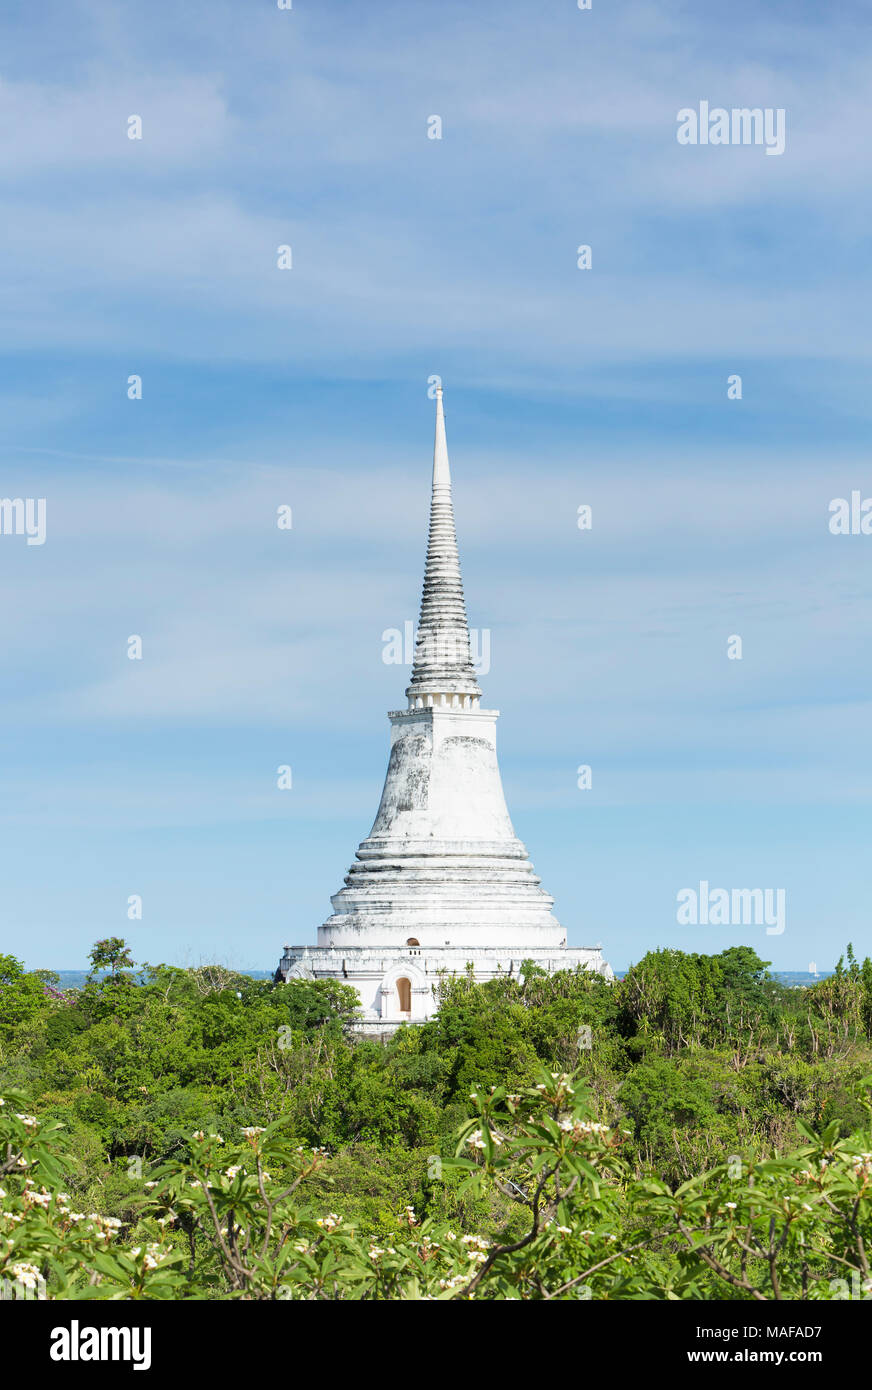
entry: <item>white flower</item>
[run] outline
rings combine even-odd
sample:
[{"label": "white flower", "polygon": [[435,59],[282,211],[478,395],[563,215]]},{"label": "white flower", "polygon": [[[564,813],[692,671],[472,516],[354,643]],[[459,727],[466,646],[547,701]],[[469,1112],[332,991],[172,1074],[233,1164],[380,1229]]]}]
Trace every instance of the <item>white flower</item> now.
[{"label": "white flower", "polygon": [[[466,1141],[467,1144],[482,1151],[486,1146],[480,1129],[473,1132]],[[491,1142],[496,1146],[502,1145],[503,1141],[496,1133],[489,1131]]]},{"label": "white flower", "polygon": [[44,1209],[48,1208],[51,1202],[51,1194],[44,1191],[41,1192],[29,1191],[24,1192],[24,1199],[27,1204],[40,1206]]},{"label": "white flower", "polygon": [[29,1263],[19,1263],[11,1265],[11,1271],[16,1281],[28,1289],[32,1289],[36,1288],[39,1275],[39,1270],[37,1266]]}]

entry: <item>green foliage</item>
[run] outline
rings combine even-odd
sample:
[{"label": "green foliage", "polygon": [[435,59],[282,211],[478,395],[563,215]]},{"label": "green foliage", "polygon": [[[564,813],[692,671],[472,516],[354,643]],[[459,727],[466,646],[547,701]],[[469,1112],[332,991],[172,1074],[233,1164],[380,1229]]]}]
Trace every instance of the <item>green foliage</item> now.
[{"label": "green foliage", "polygon": [[733,947],[714,957],[668,949],[650,952],[628,972],[622,990],[626,1030],[652,1037],[670,1054],[687,1047],[715,1045],[743,1038],[755,1032],[761,1035],[773,1025],[777,1010],[777,988],[765,979],[767,966],[750,947]]},{"label": "green foliage", "polygon": [[45,993],[43,982],[38,975],[25,973],[21,962],[11,955],[0,955],[0,1037],[7,1038],[13,1036],[18,1028],[35,1020],[42,1010]]},{"label": "green foliage", "polygon": [[781,990],[749,946],[710,956],[655,950],[613,986],[579,971],[548,975],[532,966],[481,985],[467,977],[443,980],[435,1018],[378,1042],[355,1033],[358,995],[339,981],[261,982],[214,965],[188,970],[133,962],[123,939],[107,938],[91,951],[92,970],[82,991],[62,994],[48,972],[28,972],[10,955],[0,959],[0,1275],[26,1294],[35,1283],[51,1298],[836,1298],[867,1283],[871,1135],[866,1077],[871,1070],[872,966],[849,950],[836,975],[806,990]]},{"label": "green foliage", "polygon": [[22,1292],[50,1298],[145,1299],[222,1298],[252,1300],[524,1299],[613,1298],[829,1300],[872,1288],[866,1252],[872,1233],[872,1107],[867,1105],[867,1128],[856,1140],[840,1140],[835,1123],[819,1134],[802,1124],[803,1147],[784,1157],[747,1164],[735,1158],[672,1189],[660,1179],[631,1182],[622,1134],[590,1117],[590,1098],[580,1077],[541,1069],[536,1085],[513,1092],[495,1086],[471,1096],[477,1113],[460,1129],[455,1157],[444,1166],[459,1177],[458,1195],[484,1199],[509,1191],[522,1215],[520,1233],[459,1232],[440,1214],[422,1214],[407,1202],[383,1243],[364,1237],[356,1221],[333,1210],[317,1215],[307,1204],[330,1160],[323,1150],[294,1144],[284,1122],[243,1126],[235,1142],[216,1131],[194,1131],[180,1157],[153,1168],[143,1200],[130,1203],[124,1218],[75,1211],[63,1186],[71,1164],[63,1145],[63,1126],[15,1109],[25,1101],[12,1094],[0,1108],[0,1278]]}]

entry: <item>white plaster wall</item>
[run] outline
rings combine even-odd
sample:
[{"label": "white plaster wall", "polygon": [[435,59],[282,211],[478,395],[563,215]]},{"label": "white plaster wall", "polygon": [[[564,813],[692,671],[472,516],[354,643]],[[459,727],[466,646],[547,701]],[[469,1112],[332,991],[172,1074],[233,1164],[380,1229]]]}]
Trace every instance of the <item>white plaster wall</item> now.
[{"label": "white plaster wall", "polygon": [[542,888],[522,842],[515,835],[506,807],[496,755],[496,711],[432,709],[395,712],[391,716],[391,754],[379,809],[369,836],[361,843],[342,890],[332,898],[334,914],[319,930],[320,946],[386,946],[398,949],[412,936],[426,947],[476,947],[487,941],[505,949],[559,949],[565,945],[565,932],[552,913],[553,900]]},{"label": "white plaster wall", "polygon": [[384,840],[439,840],[506,843],[516,841],[504,796],[496,757],[496,711],[445,711],[434,709],[391,714],[391,755],[379,809],[366,843]]},{"label": "white plaster wall", "polygon": [[[488,948],[466,951],[458,949],[386,951],[352,949],[344,951],[318,947],[292,947],[282,960],[280,970],[284,978],[337,979],[357,989],[363,1012],[362,1028],[372,1031],[391,1031],[405,1022],[423,1022],[437,1010],[436,988],[443,974],[462,975],[472,966],[474,979],[482,981],[503,976],[519,978],[523,959],[530,959],[549,972],[580,967],[613,981],[614,977],[599,948],[574,948],[547,952],[528,950],[519,956]],[[396,983],[403,976],[412,983],[412,1008],[410,1017],[401,1014]]]}]

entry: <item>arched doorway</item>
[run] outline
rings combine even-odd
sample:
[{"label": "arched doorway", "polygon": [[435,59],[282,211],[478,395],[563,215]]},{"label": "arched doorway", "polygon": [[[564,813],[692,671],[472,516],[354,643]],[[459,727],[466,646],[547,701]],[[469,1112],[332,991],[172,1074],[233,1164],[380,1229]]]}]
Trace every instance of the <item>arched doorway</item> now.
[{"label": "arched doorway", "polygon": [[404,977],[397,980],[396,985],[397,991],[399,998],[399,1009],[401,1013],[411,1013],[411,981]]},{"label": "arched doorway", "polygon": [[417,947],[421,944],[417,938],[412,937],[407,939],[406,945],[410,947]]}]

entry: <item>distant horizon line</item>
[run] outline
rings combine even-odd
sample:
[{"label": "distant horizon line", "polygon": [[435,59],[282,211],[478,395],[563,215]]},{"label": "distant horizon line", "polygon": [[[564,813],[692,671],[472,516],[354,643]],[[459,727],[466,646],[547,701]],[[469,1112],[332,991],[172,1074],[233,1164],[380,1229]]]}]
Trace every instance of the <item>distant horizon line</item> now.
[{"label": "distant horizon line", "polygon": [[[239,967],[230,966],[218,961],[212,961],[199,965],[177,965],[170,968],[185,970],[203,969],[217,966],[232,973],[254,977],[271,977],[275,972],[271,969]],[[34,973],[39,970],[51,971],[61,976],[75,974],[86,975],[90,973],[108,975],[114,973],[107,966],[96,971],[89,967],[77,967],[25,966],[26,973]],[[835,967],[813,971],[790,968],[774,969],[766,972],[772,976],[787,975],[806,975],[810,978],[822,978],[835,973]],[[626,974],[631,967],[626,966],[618,969],[612,967],[616,977]],[[136,972],[142,968],[142,964],[136,964],[131,968]],[[157,962],[164,965],[169,962]]]}]

